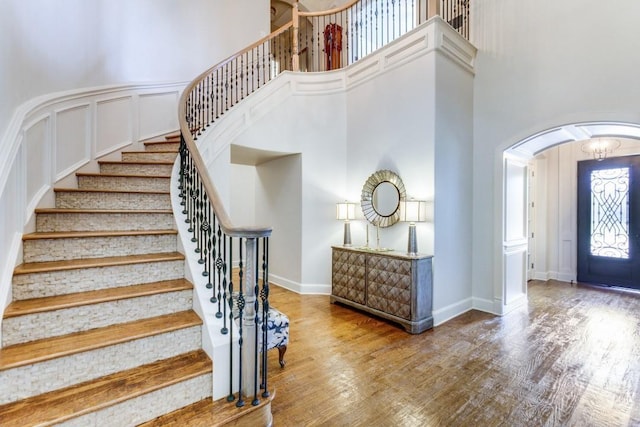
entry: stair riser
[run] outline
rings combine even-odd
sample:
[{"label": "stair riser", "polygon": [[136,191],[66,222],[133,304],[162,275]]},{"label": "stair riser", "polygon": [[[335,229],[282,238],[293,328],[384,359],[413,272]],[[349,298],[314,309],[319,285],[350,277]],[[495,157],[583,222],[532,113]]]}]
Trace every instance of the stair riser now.
[{"label": "stair riser", "polygon": [[188,310],[192,309],[192,300],[193,290],[180,291],[127,299],[96,304],[8,318],[4,319],[2,323],[2,345],[5,346],[87,330],[100,327]]},{"label": "stair riser", "polygon": [[168,164],[134,164],[118,163],[120,164],[109,163],[109,164],[100,164],[100,172],[108,174],[138,175],[153,176],[170,176],[173,166]]},{"label": "stair riser", "polygon": [[177,153],[179,149],[179,142],[168,142],[164,143],[150,144],[145,144],[145,149],[147,152],[168,151],[174,151]]},{"label": "stair riser", "polygon": [[177,156],[177,152],[160,152],[149,151],[145,152],[123,152],[121,159],[124,161],[140,161],[144,162],[161,161],[169,161],[174,162]]},{"label": "stair riser", "polygon": [[73,192],[58,191],[56,194],[56,207],[68,209],[130,209],[134,210],[147,209],[171,209],[171,203],[169,194],[139,193],[115,193]]},{"label": "stair riser", "polygon": [[41,232],[66,231],[105,231],[175,229],[175,224],[173,214],[169,213],[164,214],[160,213],[93,213],[38,213],[36,217],[36,231]]},{"label": "stair riser", "polygon": [[169,261],[123,265],[82,269],[78,269],[27,274],[13,276],[12,287],[14,300],[20,300],[59,295],[147,283],[163,280],[179,279],[184,277],[184,260]]},{"label": "stair riser", "polygon": [[75,418],[57,425],[67,427],[108,426],[116,426],[137,425],[196,402],[211,397],[212,374],[206,374],[173,385],[109,407],[102,410]]},{"label": "stair riser", "polygon": [[177,239],[175,234],[163,234],[159,235],[146,235],[99,237],[71,238],[24,240],[23,245],[25,262],[35,262],[69,260],[84,258],[99,258],[104,257],[173,252],[177,250]]},{"label": "stair riser", "polygon": [[[169,191],[170,178],[166,177],[128,177],[106,176],[78,176],[78,187],[81,189],[106,190],[135,191]],[[150,209],[146,205],[145,209]]]},{"label": "stair riser", "polygon": [[109,346],[102,348],[21,367],[0,371],[0,384],[9,384],[13,386],[0,388],[0,404],[7,403],[97,378],[120,371],[129,369],[158,360],[175,356],[201,347],[201,326],[196,326],[189,328]]}]

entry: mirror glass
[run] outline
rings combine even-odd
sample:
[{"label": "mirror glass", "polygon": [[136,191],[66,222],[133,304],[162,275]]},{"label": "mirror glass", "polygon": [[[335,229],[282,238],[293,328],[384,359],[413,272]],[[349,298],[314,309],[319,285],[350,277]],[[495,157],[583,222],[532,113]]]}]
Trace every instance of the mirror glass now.
[{"label": "mirror glass", "polygon": [[400,202],[406,198],[406,194],[403,182],[397,174],[389,170],[379,170],[370,176],[366,181],[363,187],[361,197],[361,205],[364,216],[371,224],[381,227],[388,227],[399,221],[400,217],[399,208]]},{"label": "mirror glass", "polygon": [[380,215],[386,217],[393,215],[399,206],[400,196],[397,188],[391,183],[386,181],[381,183],[374,189],[373,196],[373,209]]}]

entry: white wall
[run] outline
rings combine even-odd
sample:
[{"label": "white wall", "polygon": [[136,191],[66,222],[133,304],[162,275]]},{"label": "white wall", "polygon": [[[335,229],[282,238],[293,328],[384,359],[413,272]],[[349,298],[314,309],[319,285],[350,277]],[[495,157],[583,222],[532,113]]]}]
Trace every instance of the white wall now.
[{"label": "white wall", "polygon": [[[474,307],[487,309],[473,300],[471,288],[472,279],[471,272],[472,220],[473,214],[472,195],[473,111],[473,75],[467,67],[462,67],[445,55],[437,56],[435,88],[436,88],[435,113],[435,152],[433,163],[435,208],[433,224],[435,228],[433,253],[434,257],[434,321],[436,325]],[[421,169],[424,180],[428,182],[431,178]]]},{"label": "white wall", "polygon": [[202,71],[229,55],[252,43],[269,32],[269,0],[191,0],[187,1],[175,0],[4,0],[0,2],[0,91],[2,98],[0,105],[0,138],[4,133],[18,105],[39,95],[80,88],[130,82],[189,81]]},{"label": "white wall", "polygon": [[[335,204],[345,199],[358,202],[364,181],[378,169],[392,169],[402,177],[408,196],[434,201],[436,220],[418,225],[419,247],[422,253],[435,253],[434,320],[439,323],[472,307],[471,282],[471,205],[472,89],[473,77],[471,66],[474,50],[468,43],[453,43],[457,35],[439,20],[346,69],[330,73],[308,74],[287,73],[272,81],[228,113],[199,139],[202,155],[214,175],[224,167],[219,164],[228,160],[228,145],[299,155],[258,166],[260,183],[256,185],[256,221],[262,224],[271,219],[274,233],[271,257],[276,282],[302,293],[329,293],[331,278],[331,246],[342,243],[342,223],[335,220]],[[381,245],[401,251],[406,250],[408,225],[400,223],[381,231]],[[352,221],[353,245],[365,244],[365,221]],[[292,158],[300,161],[299,187],[287,181],[296,177],[297,165]],[[215,183],[228,189],[229,184],[222,176]],[[370,242],[374,245],[375,231],[370,228]],[[279,233],[284,244],[275,244]]]},{"label": "white wall", "polygon": [[492,284],[501,281],[502,267],[500,256],[502,213],[502,150],[538,132],[568,123],[605,120],[640,123],[640,87],[637,83],[637,73],[640,68],[640,56],[636,54],[640,30],[636,23],[640,10],[640,3],[634,0],[622,0],[618,2],[604,2],[593,0],[554,0],[509,2],[496,0],[476,0],[472,2],[473,42],[478,50],[474,88],[473,285],[474,298],[489,299],[496,297]]},{"label": "white wall", "polygon": [[270,255],[269,260],[269,273],[272,280],[283,285],[298,284],[302,282],[302,274],[301,270],[302,260],[302,160],[300,155],[291,155],[262,163],[256,167],[257,173],[257,183],[255,206],[255,212],[261,223],[272,226],[273,232],[269,242]]}]

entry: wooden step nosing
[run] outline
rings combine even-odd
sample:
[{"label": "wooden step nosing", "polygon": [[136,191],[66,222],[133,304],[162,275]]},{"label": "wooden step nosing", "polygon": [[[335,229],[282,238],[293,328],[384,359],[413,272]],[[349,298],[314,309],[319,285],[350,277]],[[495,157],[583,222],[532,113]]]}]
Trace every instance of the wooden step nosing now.
[{"label": "wooden step nosing", "polygon": [[[5,319],[54,311],[80,307],[150,296],[186,291],[193,289],[192,284],[184,279],[176,279],[163,282],[155,282],[137,285],[124,286],[117,288],[109,288],[93,291],[75,293],[56,296],[30,299],[15,301],[6,308],[3,317]],[[30,308],[21,309],[20,305],[31,304],[35,302],[40,302],[42,303]]]},{"label": "wooden step nosing", "polygon": [[51,240],[62,239],[87,238],[98,238],[121,237],[154,236],[173,235],[177,235],[177,230],[173,229],[168,229],[166,230],[142,230],[98,231],[75,231],[53,232],[37,232],[26,234],[21,237],[23,241]]},{"label": "wooden step nosing", "polygon": [[146,210],[124,209],[91,209],[69,208],[37,208],[33,211],[38,214],[111,214],[154,214],[173,215],[173,211],[170,209],[150,209]]},{"label": "wooden step nosing", "polygon": [[43,273],[55,271],[61,271],[94,268],[104,268],[147,263],[185,261],[184,255],[178,252],[168,252],[163,253],[140,255],[134,255],[114,257],[88,258],[72,260],[25,263],[18,266],[14,269],[14,275],[33,274]]},{"label": "wooden step nosing", "polygon": [[129,174],[102,173],[76,173],[76,177],[93,178],[133,178],[140,179],[138,178],[151,179],[170,179],[172,175],[151,175]]},{"label": "wooden step nosing", "polygon": [[167,166],[173,166],[174,162],[170,161],[164,161],[160,160],[156,161],[147,161],[125,160],[118,161],[98,161],[98,164],[103,165],[124,165],[131,166],[135,165],[154,166],[158,165]]},{"label": "wooden step nosing", "polygon": [[121,153],[125,155],[128,154],[136,154],[134,155],[143,154],[151,155],[164,154],[174,154],[178,151],[170,150],[160,150],[158,151],[124,151]]},{"label": "wooden step nosing", "polygon": [[54,192],[77,192],[100,193],[135,194],[146,194],[169,195],[171,191],[149,190],[122,190],[100,189],[95,189],[87,188],[89,189],[75,188],[54,188]]},{"label": "wooden step nosing", "polygon": [[[0,356],[0,371],[7,370],[86,352],[124,343],[203,325],[201,320],[193,311],[186,311],[113,325],[39,340],[11,345],[0,350],[0,354],[10,352],[15,348],[19,348],[20,355],[28,356],[34,351],[29,351],[29,348],[47,342],[49,352],[17,360],[10,363],[3,363]],[[81,337],[73,348],[59,344],[64,340],[68,340],[73,337]],[[112,329],[109,340],[104,339],[104,332]],[[191,317],[191,319],[181,319],[178,324],[176,318],[181,317]],[[56,346],[66,347],[61,349],[55,349]],[[159,322],[160,317],[166,321]],[[150,325],[157,326],[151,330]],[[94,339],[86,340],[87,336]],[[160,325],[153,325],[158,322]]]}]

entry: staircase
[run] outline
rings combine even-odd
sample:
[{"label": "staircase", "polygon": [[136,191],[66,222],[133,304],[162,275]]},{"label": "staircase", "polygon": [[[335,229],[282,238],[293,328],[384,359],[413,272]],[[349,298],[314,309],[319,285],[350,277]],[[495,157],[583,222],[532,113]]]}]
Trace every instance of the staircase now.
[{"label": "staircase", "polygon": [[77,173],[78,189],[55,189],[56,208],[36,210],[36,232],[23,236],[24,262],[15,269],[12,285],[13,301],[4,312],[0,358],[0,423],[3,427],[59,424],[83,426],[108,426],[136,425],[195,403],[211,401],[212,362],[201,348],[201,320],[192,310],[193,286],[184,279],[184,256],[177,252],[177,236],[169,196],[169,184],[172,165],[178,152],[179,137],[172,136],[156,142],[146,142],[144,151],[121,153],[122,161],[100,161],[100,174]]}]

